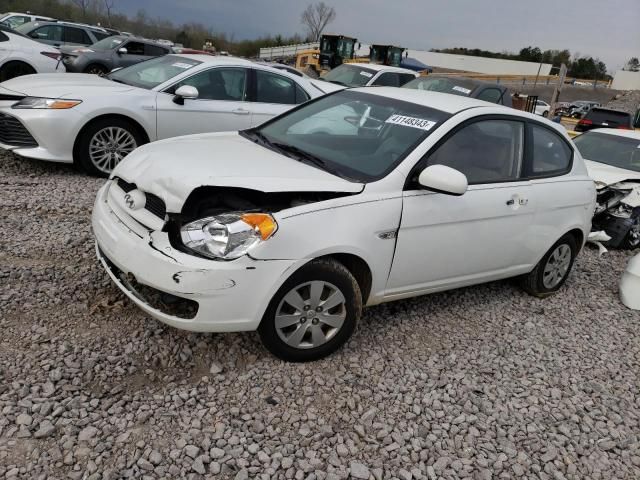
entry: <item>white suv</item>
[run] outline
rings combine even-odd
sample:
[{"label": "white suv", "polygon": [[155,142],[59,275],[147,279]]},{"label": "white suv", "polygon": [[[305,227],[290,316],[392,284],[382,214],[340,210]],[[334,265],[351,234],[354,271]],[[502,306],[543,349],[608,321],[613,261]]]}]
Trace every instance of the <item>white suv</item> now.
[{"label": "white suv", "polygon": [[240,132],[194,135],[157,142],[137,149],[116,167],[109,182],[98,193],[93,213],[93,226],[99,259],[117,286],[144,311],[169,325],[186,330],[218,332],[258,330],[265,346],[278,357],[296,362],[316,359],[332,353],[350,337],[365,306],[519,275],[525,291],[544,298],[560,289],[588,235],[595,203],[595,188],[582,159],[562,127],[534,115],[472,99],[416,90],[381,87],[344,90],[306,103],[258,127]]}]

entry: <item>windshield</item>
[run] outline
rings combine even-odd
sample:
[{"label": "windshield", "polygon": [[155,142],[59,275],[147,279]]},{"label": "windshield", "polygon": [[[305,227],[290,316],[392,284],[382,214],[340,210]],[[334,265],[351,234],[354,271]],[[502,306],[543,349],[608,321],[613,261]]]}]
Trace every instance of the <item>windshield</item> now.
[{"label": "windshield", "polygon": [[402,88],[407,88],[453,94],[461,96],[470,96],[476,85],[471,82],[458,79],[451,79],[439,77],[419,77],[405,84]]},{"label": "windshield", "polygon": [[35,22],[28,22],[14,28],[14,30],[24,35],[26,35],[39,23]]},{"label": "windshield", "polygon": [[353,65],[340,65],[340,66],[332,70],[323,77],[322,78],[323,80],[339,84],[350,87],[364,86],[375,74],[377,71]]},{"label": "windshield", "polygon": [[602,133],[594,132],[587,132],[575,138],[574,141],[584,159],[593,161],[636,172],[640,172],[640,139],[637,139]]},{"label": "windshield", "polygon": [[147,89],[152,89],[161,84],[177,76],[201,63],[202,62],[189,58],[172,55],[165,55],[167,56],[157,57],[113,72],[106,77],[109,79],[121,83]]},{"label": "windshield", "polygon": [[396,167],[409,153],[445,120],[451,116],[447,113],[424,106],[372,94],[353,91],[341,91],[312,102],[253,130],[249,130],[243,133],[258,143],[262,141],[265,146],[273,148],[300,161],[312,163],[325,170],[347,179],[362,182],[374,181],[383,177]]},{"label": "windshield", "polygon": [[109,37],[95,43],[91,45],[91,49],[98,50],[103,50],[103,51],[115,49],[116,48],[124,43],[124,41],[122,38],[114,37]]}]

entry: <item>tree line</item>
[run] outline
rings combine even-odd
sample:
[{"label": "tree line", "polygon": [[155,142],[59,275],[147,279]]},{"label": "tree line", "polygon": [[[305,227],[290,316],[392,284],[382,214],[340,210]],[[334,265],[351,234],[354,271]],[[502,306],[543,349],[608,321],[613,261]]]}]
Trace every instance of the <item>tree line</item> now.
[{"label": "tree line", "polygon": [[490,58],[525,61],[541,63],[547,63],[559,68],[563,63],[568,67],[567,75],[571,77],[586,79],[601,79],[611,78],[607,74],[607,69],[606,64],[597,58],[589,56],[572,55],[568,49],[558,50],[542,50],[537,47],[529,46],[521,49],[518,53],[509,52],[505,51],[501,52],[496,52],[478,49],[471,49],[462,47],[441,49],[434,49],[433,52],[448,53],[460,55],[480,56]]},{"label": "tree line", "polygon": [[177,25],[169,20],[150,16],[145,10],[141,9],[134,16],[130,17],[117,11],[118,3],[131,0],[4,0],[2,9],[8,11],[25,12],[29,11],[62,20],[99,25],[127,32],[150,39],[165,39],[182,44],[188,48],[201,49],[207,39],[212,41],[218,51],[227,51],[231,54],[246,57],[258,56],[259,48],[306,42],[306,38],[298,34],[290,36],[276,35],[265,36],[251,40],[235,40],[233,35],[229,35],[197,22],[193,22]]}]

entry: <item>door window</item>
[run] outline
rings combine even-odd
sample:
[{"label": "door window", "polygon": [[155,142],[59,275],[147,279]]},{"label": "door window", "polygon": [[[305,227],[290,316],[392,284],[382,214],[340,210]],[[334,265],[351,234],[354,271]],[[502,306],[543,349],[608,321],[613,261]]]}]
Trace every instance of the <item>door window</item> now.
[{"label": "door window", "polygon": [[523,156],[524,136],[524,123],[510,120],[483,120],[465,126],[446,139],[428,159],[428,165],[441,164],[455,169],[466,175],[469,184],[477,184],[513,181],[519,179]]},{"label": "door window", "polygon": [[502,93],[499,89],[495,88],[487,88],[478,93],[477,99],[497,104],[501,103]]},{"label": "door window", "polygon": [[42,27],[38,28],[30,33],[29,36],[37,40],[41,40],[57,42],[62,42],[63,32],[61,26],[57,25],[47,25]]},{"label": "door window", "polygon": [[69,44],[76,45],[89,45],[93,43],[90,38],[84,30],[78,28],[70,27],[64,27],[64,41]]},{"label": "door window", "polygon": [[160,56],[164,55],[168,53],[168,51],[161,47],[147,44],[144,46],[145,56],[151,56],[153,57]]},{"label": "door window", "polygon": [[560,175],[568,172],[572,162],[572,150],[567,143],[561,136],[546,128],[536,125],[531,125],[532,148],[533,152],[532,157],[532,164],[528,173],[531,176],[541,176]]},{"label": "door window", "polygon": [[400,82],[400,86],[402,86],[416,78],[414,75],[410,74],[399,74]]},{"label": "door window", "polygon": [[137,42],[129,42],[123,47],[127,49],[127,54],[134,55],[144,55],[144,44]]},{"label": "door window", "polygon": [[199,91],[198,99],[203,100],[213,100],[244,101],[246,88],[246,70],[242,68],[214,68],[197,74],[189,78],[182,81],[170,89],[169,93],[174,93],[181,86],[186,85],[195,87]]},{"label": "door window", "polygon": [[400,82],[398,74],[389,72],[380,75],[371,85],[378,86],[387,86],[398,87],[400,86]]},{"label": "door window", "polygon": [[106,38],[108,38],[112,36],[111,34],[97,31],[93,31],[93,33],[97,40],[100,41]]},{"label": "door window", "polygon": [[29,22],[31,21],[31,18],[26,16],[12,16],[7,19],[4,23],[9,27],[13,29],[14,29],[19,26]]},{"label": "door window", "polygon": [[301,99],[298,101],[296,93],[296,83],[292,80],[283,76],[260,70],[256,70],[256,102],[278,104],[292,104],[301,103],[306,100]]}]

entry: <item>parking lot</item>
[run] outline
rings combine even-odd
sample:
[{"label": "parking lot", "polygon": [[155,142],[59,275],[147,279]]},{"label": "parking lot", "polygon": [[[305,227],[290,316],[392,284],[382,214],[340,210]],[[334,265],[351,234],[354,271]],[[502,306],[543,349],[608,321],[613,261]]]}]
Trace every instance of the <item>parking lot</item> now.
[{"label": "parking lot", "polygon": [[257,478],[317,479],[358,478],[452,478],[631,479],[640,477],[640,316],[619,302],[617,284],[631,253],[616,250],[599,257],[596,250],[588,246],[579,257],[565,289],[544,301],[526,295],[510,280],[368,308],[355,335],[344,348],[327,359],[307,364],[285,363],[268,354],[254,334],[192,334],[169,328],[147,317],[120,294],[95,259],[89,216],[100,180],[76,173],[71,167],[14,158],[3,154],[0,158],[1,199],[0,292],[0,477],[7,478]]}]

